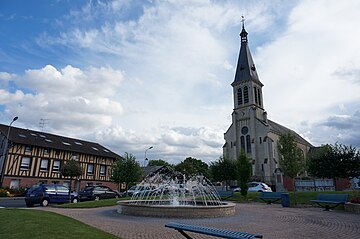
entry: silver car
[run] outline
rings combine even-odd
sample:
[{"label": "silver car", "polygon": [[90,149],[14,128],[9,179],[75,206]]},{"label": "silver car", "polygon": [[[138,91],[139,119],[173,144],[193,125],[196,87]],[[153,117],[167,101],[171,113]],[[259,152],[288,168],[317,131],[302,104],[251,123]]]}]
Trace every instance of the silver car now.
[{"label": "silver car", "polygon": [[[260,182],[249,182],[248,185],[248,192],[272,192],[272,190],[267,184]],[[240,187],[233,189],[234,192],[240,192]]]}]

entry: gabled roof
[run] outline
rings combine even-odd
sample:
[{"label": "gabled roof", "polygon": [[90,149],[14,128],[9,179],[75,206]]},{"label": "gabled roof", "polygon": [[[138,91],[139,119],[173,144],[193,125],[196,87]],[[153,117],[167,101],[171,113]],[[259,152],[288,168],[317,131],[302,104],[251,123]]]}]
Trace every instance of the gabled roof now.
[{"label": "gabled roof", "polygon": [[273,121],[269,120],[268,121],[268,122],[270,126],[270,131],[271,131],[279,135],[285,134],[289,132],[295,135],[296,140],[300,143],[304,145],[306,145],[310,147],[314,147],[309,142],[299,135],[299,134],[292,130]]},{"label": "gabled roof", "polygon": [[145,177],[151,174],[155,174],[157,172],[161,169],[165,167],[166,166],[145,166],[147,167],[143,167],[141,168]]},{"label": "gabled roof", "polygon": [[[41,147],[53,149],[57,149],[71,152],[88,154],[93,155],[110,158],[119,158],[120,156],[101,145],[97,143],[66,137],[32,130],[19,128],[15,127],[11,127],[9,138],[10,142],[21,144]],[[0,133],[6,137],[8,130],[8,125],[0,124]]]},{"label": "gabled roof", "polygon": [[241,37],[241,46],[235,75],[235,79],[231,85],[234,86],[243,82],[252,81],[254,81],[260,85],[263,86],[259,79],[253,59],[248,45],[247,34],[249,34],[245,31],[244,24],[240,35]]}]

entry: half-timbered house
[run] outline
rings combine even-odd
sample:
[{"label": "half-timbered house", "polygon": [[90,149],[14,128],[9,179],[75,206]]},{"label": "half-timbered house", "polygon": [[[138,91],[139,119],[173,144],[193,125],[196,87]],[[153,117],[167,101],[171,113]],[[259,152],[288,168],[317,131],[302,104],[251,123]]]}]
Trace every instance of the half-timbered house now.
[{"label": "half-timbered house", "polygon": [[73,159],[79,161],[83,169],[83,175],[71,186],[77,189],[90,185],[100,184],[116,189],[116,185],[110,181],[111,173],[111,167],[115,159],[121,157],[98,143],[96,143],[42,132],[26,129],[11,127],[8,144],[8,150],[6,149],[7,137],[9,126],[0,124],[0,159],[3,175],[3,186],[16,187],[28,187],[37,183],[46,183],[69,184],[69,179],[62,176],[60,172],[61,165],[67,160]]}]

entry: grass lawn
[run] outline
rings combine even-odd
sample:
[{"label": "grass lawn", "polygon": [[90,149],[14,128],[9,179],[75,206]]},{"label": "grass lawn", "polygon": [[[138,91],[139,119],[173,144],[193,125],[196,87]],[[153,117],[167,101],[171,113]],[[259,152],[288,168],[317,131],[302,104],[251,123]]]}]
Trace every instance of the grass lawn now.
[{"label": "grass lawn", "polygon": [[128,200],[131,198],[129,197],[122,197],[124,198],[119,198],[107,199],[95,201],[87,201],[76,203],[68,203],[56,205],[56,207],[63,208],[93,208],[100,207],[113,206],[117,205],[117,202],[121,200]]},{"label": "grass lawn", "polygon": [[34,238],[39,239],[44,238],[61,239],[65,238],[108,239],[114,239],[118,237],[87,225],[74,219],[51,212],[28,209],[0,209],[0,238],[13,239],[23,239]]}]

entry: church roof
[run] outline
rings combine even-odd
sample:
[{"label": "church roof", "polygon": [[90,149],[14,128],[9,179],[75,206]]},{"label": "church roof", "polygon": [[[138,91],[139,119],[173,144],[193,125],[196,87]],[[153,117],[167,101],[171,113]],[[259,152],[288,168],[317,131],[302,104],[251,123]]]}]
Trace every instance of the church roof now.
[{"label": "church roof", "polygon": [[288,128],[273,121],[269,120],[268,119],[268,123],[270,126],[270,131],[274,132],[275,133],[280,135],[285,134],[289,132],[295,135],[296,140],[300,143],[307,146],[314,147],[309,142],[297,133],[294,131]]},{"label": "church roof", "polygon": [[234,86],[240,83],[248,81],[254,81],[263,86],[259,79],[253,59],[248,45],[248,41],[247,36],[248,34],[245,29],[243,23],[242,31],[240,34],[241,40],[241,44],[238,61],[235,75],[235,79],[231,85]]}]

